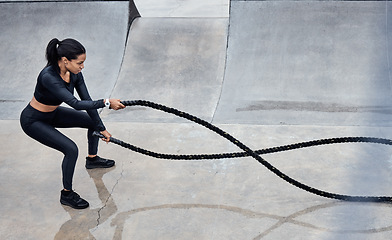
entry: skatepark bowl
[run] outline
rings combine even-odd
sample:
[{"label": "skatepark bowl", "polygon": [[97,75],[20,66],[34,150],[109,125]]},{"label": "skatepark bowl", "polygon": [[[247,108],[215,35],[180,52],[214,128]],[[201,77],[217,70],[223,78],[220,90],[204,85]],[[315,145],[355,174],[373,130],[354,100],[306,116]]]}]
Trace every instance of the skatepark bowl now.
[{"label": "skatepark bowl", "polygon": [[[46,65],[45,48],[50,39],[76,38],[86,47],[87,55],[83,76],[93,99],[116,98],[123,100],[147,100],[194,115],[232,136],[252,151],[313,140],[346,137],[366,137],[392,139],[392,32],[392,1],[306,1],[166,0],[103,1],[43,0],[0,0],[0,82],[0,123],[0,193],[0,238],[8,240],[21,239],[125,239],[206,239],[210,240],[284,239],[319,240],[352,239],[390,239],[392,228],[392,206],[390,202],[350,202],[323,197],[298,188],[281,179],[252,156],[191,160],[170,160],[151,157],[111,143],[99,142],[99,156],[116,160],[116,166],[108,169],[86,169],[87,142],[85,129],[58,129],[77,144],[79,151],[74,177],[74,190],[90,203],[89,209],[77,210],[60,204],[62,154],[31,139],[22,130],[19,123],[20,112],[31,100],[39,71]],[[300,183],[328,192],[357,196],[392,196],[392,149],[390,145],[358,142],[328,144],[259,155],[262,159]],[[99,109],[100,116],[113,137],[147,150],[167,154],[212,154],[242,152],[239,146],[212,131],[184,118],[143,106],[129,106],[122,110]]]}]

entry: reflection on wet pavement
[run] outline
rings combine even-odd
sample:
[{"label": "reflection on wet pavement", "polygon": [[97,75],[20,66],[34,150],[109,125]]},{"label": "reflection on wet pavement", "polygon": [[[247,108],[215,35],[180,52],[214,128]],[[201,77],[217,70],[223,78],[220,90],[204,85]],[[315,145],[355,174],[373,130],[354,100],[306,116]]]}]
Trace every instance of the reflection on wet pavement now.
[{"label": "reflection on wet pavement", "polygon": [[75,239],[95,239],[93,235],[90,232],[90,230],[95,228],[100,224],[104,222],[111,216],[116,213],[117,209],[110,192],[109,192],[102,179],[103,175],[115,169],[115,167],[110,168],[102,169],[87,169],[88,173],[93,180],[97,190],[100,201],[101,200],[103,207],[92,209],[89,208],[81,210],[74,209],[67,206],[63,206],[64,210],[68,212],[71,218],[71,219],[62,225],[59,231],[56,235],[54,239],[56,240]]}]

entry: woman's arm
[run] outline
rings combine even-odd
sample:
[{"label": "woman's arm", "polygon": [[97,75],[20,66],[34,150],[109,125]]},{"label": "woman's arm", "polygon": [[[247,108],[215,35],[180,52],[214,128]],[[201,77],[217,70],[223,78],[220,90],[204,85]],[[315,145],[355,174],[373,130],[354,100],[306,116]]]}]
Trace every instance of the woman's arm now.
[{"label": "woman's arm", "polygon": [[[78,93],[82,100],[78,100],[64,85],[64,84],[53,76],[47,73],[42,76],[42,82],[43,86],[61,101],[67,104],[77,110],[86,110],[102,108],[104,107],[104,103],[103,99],[92,101],[90,97],[84,84],[83,77],[81,85],[84,85],[85,90],[78,90],[79,86],[75,86],[78,92]],[[76,83],[79,84],[81,83]]]},{"label": "woman's arm", "polygon": [[[90,96],[82,74],[80,72],[77,76],[77,80],[75,84],[75,88],[78,94],[82,101],[92,101],[91,97]],[[99,131],[105,131],[106,129],[96,109],[88,109],[90,110],[86,110],[90,117],[92,118],[96,125]],[[100,101],[103,105],[104,108],[105,104],[104,106],[104,101],[102,98],[101,100],[97,100]]]},{"label": "woman's arm", "polygon": [[[77,77],[78,77],[78,80],[75,86],[76,89],[79,95],[82,100],[91,100],[91,98],[88,92],[87,87],[84,81],[83,75],[80,72]],[[125,108],[125,105],[122,104],[120,100],[121,99],[109,99],[111,109],[117,110]],[[103,102],[105,101],[103,100],[102,100]]]},{"label": "woman's arm", "polygon": [[104,107],[104,103],[103,99],[94,101],[92,101],[87,91],[87,90],[82,77],[82,81],[77,81],[75,87],[78,93],[82,100],[76,99],[74,95],[65,87],[64,83],[60,81],[53,76],[49,74],[44,74],[42,77],[42,83],[48,90],[61,101],[67,104],[77,110],[86,110],[89,115],[95,123],[96,129],[100,131],[104,131],[106,129],[101,119],[100,118],[96,109]]}]

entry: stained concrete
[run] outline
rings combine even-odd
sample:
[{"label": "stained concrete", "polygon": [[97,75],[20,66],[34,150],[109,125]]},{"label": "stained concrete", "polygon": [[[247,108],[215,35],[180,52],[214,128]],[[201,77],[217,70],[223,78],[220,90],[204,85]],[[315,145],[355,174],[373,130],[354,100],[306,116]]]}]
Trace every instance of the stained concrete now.
[{"label": "stained concrete", "polygon": [[[80,151],[74,179],[75,190],[91,203],[89,209],[75,210],[58,203],[61,187],[61,154],[40,144],[26,136],[19,127],[18,114],[31,97],[36,76],[45,63],[43,56],[45,46],[50,38],[70,36],[80,39],[88,50],[88,61],[83,72],[91,94],[95,98],[110,96],[119,98],[152,100],[196,115],[216,125],[254,150],[316,139],[349,136],[366,136],[390,138],[392,132],[389,119],[391,43],[390,28],[392,8],[388,2],[257,1],[209,2],[188,0],[175,5],[171,1],[159,2],[148,1],[151,5],[135,2],[141,16],[132,23],[127,40],[128,2],[37,3],[0,3],[1,35],[3,56],[0,60],[2,90],[1,94],[0,163],[0,237],[4,239],[389,239],[392,216],[390,204],[342,202],[314,195],[288,184],[250,157],[214,160],[174,161],[156,159],[133,152],[113,144],[101,144],[99,155],[117,160],[115,168],[88,170],[84,169],[84,157],[87,153],[86,131],[79,129],[61,129],[64,133],[76,142]],[[379,144],[352,143],[321,146],[261,156],[288,175],[310,186],[335,193],[355,195],[391,196],[391,147]],[[155,152],[181,154],[236,152],[240,150],[227,140],[200,126],[164,113],[140,107],[129,107],[117,112],[104,110],[101,115],[109,131],[117,138]],[[58,9],[79,13],[80,21],[59,13]],[[46,20],[57,14],[62,21],[59,28]],[[32,36],[29,44],[22,44],[27,40],[26,32]],[[200,13],[202,7],[208,8],[208,14]]]}]

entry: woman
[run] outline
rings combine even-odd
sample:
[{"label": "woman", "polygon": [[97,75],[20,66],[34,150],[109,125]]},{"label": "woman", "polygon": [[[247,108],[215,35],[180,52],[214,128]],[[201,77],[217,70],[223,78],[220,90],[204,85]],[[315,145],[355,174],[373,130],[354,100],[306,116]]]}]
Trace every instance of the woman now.
[{"label": "woman", "polygon": [[[111,135],[106,129],[97,112],[98,108],[108,107],[112,109],[117,110],[125,108],[119,99],[102,99],[93,101],[89,94],[81,72],[84,67],[84,63],[86,59],[86,51],[82,44],[73,39],[67,39],[60,41],[56,38],[49,41],[46,52],[47,65],[39,74],[33,97],[21,114],[20,120],[22,128],[27,135],[45,145],[60,151],[64,154],[62,165],[62,179],[64,188],[61,192],[60,203],[78,209],[88,208],[89,203],[72,190],[72,181],[76,162],[78,155],[78,149],[75,143],[56,129],[57,128],[79,127],[88,129],[88,155],[86,158],[86,168],[90,169],[95,168],[106,168],[114,166],[115,161],[102,158],[97,155],[99,138],[92,135],[93,131],[99,131],[106,137],[102,139],[108,142]],[[81,100],[76,99],[74,95],[75,88]],[[64,102],[73,108],[58,106]]]}]

